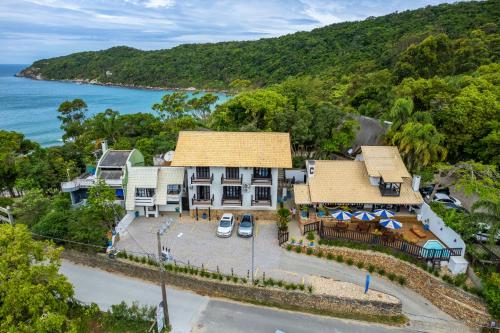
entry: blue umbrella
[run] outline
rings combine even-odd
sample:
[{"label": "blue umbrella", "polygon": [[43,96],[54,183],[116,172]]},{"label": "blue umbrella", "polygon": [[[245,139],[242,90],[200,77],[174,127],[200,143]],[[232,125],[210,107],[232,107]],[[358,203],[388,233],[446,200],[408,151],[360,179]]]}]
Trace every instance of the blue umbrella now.
[{"label": "blue umbrella", "polygon": [[398,221],[391,219],[384,219],[380,221],[379,224],[380,225],[386,228],[393,229],[401,229],[402,227],[402,223]]},{"label": "blue umbrella", "polygon": [[334,212],[330,215],[338,220],[342,220],[342,221],[346,220],[350,220],[352,216],[353,215],[349,212],[341,210],[339,210]]},{"label": "blue umbrella", "polygon": [[395,213],[392,211],[384,209],[378,209],[374,211],[374,213],[375,215],[385,219],[387,219],[391,218],[395,216]]},{"label": "blue umbrella", "polygon": [[364,211],[357,211],[359,212],[355,212],[353,215],[356,219],[364,221],[370,221],[374,219],[375,219],[375,215],[371,213]]}]

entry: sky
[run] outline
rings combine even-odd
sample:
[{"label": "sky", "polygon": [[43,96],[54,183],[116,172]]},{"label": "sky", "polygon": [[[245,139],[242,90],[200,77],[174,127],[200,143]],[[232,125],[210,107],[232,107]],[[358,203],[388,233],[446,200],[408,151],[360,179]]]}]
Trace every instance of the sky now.
[{"label": "sky", "polygon": [[299,31],[308,31],[318,27],[345,21],[361,20],[370,16],[377,16],[451,1],[428,0],[236,0],[21,0],[0,0],[0,63],[29,64],[35,60],[68,54],[81,51],[106,49],[113,46],[124,45],[146,50],[170,48],[180,44],[214,42],[236,40],[251,40],[282,35]]}]

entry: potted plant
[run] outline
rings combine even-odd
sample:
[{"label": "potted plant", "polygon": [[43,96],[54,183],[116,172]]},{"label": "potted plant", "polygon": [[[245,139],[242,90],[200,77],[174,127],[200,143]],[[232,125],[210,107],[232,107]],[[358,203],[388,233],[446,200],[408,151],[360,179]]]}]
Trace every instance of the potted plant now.
[{"label": "potted plant", "polygon": [[277,223],[279,231],[287,231],[288,229],[288,224],[290,217],[291,214],[289,209],[285,208],[281,208],[277,211],[278,219]]},{"label": "potted plant", "polygon": [[314,234],[311,230],[310,232],[308,232],[307,236],[307,240],[309,240],[309,246],[314,246],[314,242],[315,238]]},{"label": "potted plant", "polygon": [[309,209],[307,205],[303,205],[302,207],[301,205],[301,214],[302,218],[307,218]]}]

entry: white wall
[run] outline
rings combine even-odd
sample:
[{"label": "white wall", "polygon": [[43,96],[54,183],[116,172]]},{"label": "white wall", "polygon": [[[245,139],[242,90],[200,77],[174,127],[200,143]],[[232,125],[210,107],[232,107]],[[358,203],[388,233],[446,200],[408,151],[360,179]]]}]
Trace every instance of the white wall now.
[{"label": "white wall", "polygon": [[463,258],[465,253],[465,248],[466,246],[464,242],[461,238],[459,234],[452,229],[446,226],[443,220],[434,212],[432,210],[428,204],[424,203],[420,211],[421,219],[423,223],[429,225],[430,231],[436,235],[447,247],[452,248],[463,248],[461,257]]},{"label": "white wall", "polygon": [[268,207],[256,206],[251,206],[251,198],[256,195],[254,191],[255,186],[250,184],[253,172],[253,168],[239,168],[240,178],[243,174],[242,191],[242,206],[221,206],[221,202],[223,194],[223,186],[221,183],[221,176],[225,174],[225,167],[210,167],[210,173],[214,175],[213,181],[211,185],[207,184],[191,185],[191,176],[195,173],[196,167],[186,167],[187,176],[187,181],[189,208],[193,209],[196,207],[203,208],[207,208],[207,205],[192,205],[191,199],[196,192],[196,186],[210,186],[210,192],[214,197],[213,205],[210,207],[213,209],[250,210],[276,210],[277,203],[278,173],[278,169],[275,168],[271,169],[272,180],[271,191],[272,205]]}]

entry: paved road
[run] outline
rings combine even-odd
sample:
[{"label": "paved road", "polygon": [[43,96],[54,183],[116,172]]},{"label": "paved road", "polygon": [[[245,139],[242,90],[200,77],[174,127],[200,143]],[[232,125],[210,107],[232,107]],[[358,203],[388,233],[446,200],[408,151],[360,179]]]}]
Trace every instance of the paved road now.
[{"label": "paved road", "polygon": [[[415,330],[406,328],[397,328],[348,320],[298,313],[270,308],[260,307],[201,296],[190,292],[168,288],[169,311],[174,333],[235,333],[239,332],[250,333],[274,333],[277,328],[287,333],[304,333],[321,332],[350,333],[415,332]],[[129,303],[137,300],[140,304],[157,305],[161,297],[160,287],[144,281],[110,273],[86,266],[77,265],[67,261],[62,261],[61,272],[66,275],[75,287],[76,297],[82,302],[94,302],[104,309],[123,300]]]},{"label": "paved road", "polygon": [[[218,266],[223,272],[228,273],[232,267],[237,275],[246,275],[247,271],[251,266],[251,240],[238,238],[234,236],[228,239],[222,239],[215,237],[216,223],[200,222],[195,223],[187,219],[181,223],[174,217],[174,222],[169,231],[163,236],[162,241],[170,247],[174,256],[177,260],[201,266],[201,264],[213,270]],[[313,275],[330,277],[337,280],[355,283],[363,287],[367,271],[336,262],[286,251],[279,247],[275,235],[275,224],[259,223],[255,243],[255,258],[256,276],[260,278],[263,272],[269,277],[298,282],[307,281],[308,276]],[[372,288],[392,295],[400,299],[403,305],[403,310],[410,319],[412,328],[420,330],[429,330],[448,333],[450,329],[460,332],[467,332],[468,328],[432,304],[422,296],[410,290],[388,280],[374,275],[372,279]],[[159,226],[164,223],[165,218],[136,220],[129,228],[118,244],[119,248],[135,251],[145,251],[154,253],[156,244],[155,233]]]}]

